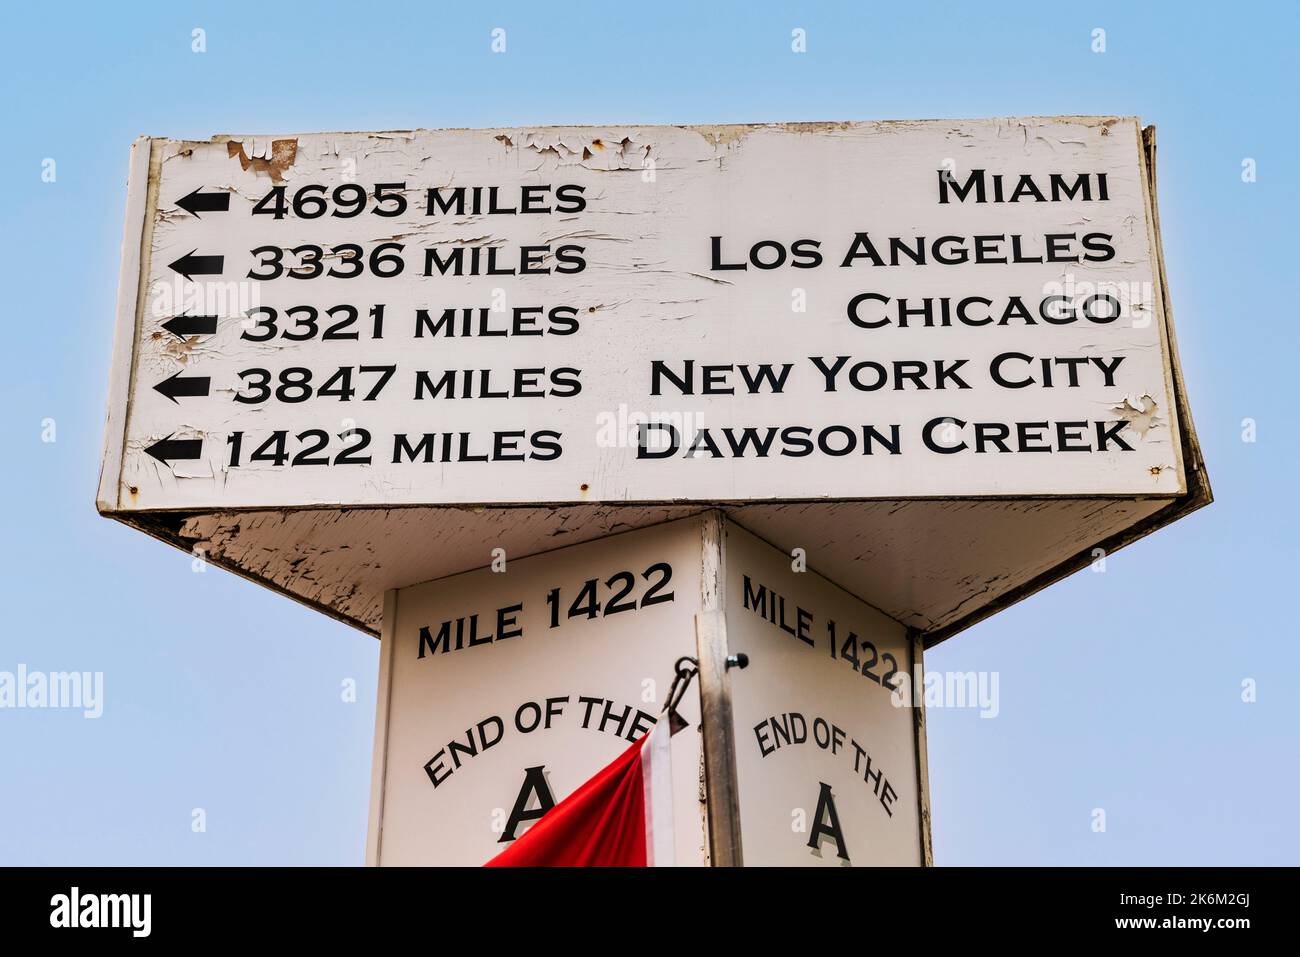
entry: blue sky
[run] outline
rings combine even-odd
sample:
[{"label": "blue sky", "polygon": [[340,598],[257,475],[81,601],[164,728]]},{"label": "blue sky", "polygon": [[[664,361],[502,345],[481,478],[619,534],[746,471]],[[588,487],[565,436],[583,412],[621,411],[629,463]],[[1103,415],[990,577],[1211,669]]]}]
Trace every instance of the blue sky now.
[{"label": "blue sky", "polygon": [[[94,513],[129,148],[135,136],[568,123],[692,123],[1068,114],[1136,114],[1158,125],[1162,230],[1183,365],[1217,503],[1110,558],[1106,574],[1081,573],[945,643],[928,657],[930,668],[1000,671],[1001,715],[988,721],[972,711],[932,712],[929,745],[936,856],[939,864],[1300,864],[1300,829],[1290,808],[1300,782],[1300,655],[1292,607],[1297,553],[1295,180],[1298,5],[804,3],[256,4],[22,4],[8,11],[0,42],[5,148],[0,154],[0,254],[5,282],[0,549],[0,669],[104,671],[107,703],[98,721],[71,711],[0,711],[0,864],[360,864],[363,853],[378,642],[218,569],[193,574],[189,557]],[[507,29],[507,54],[489,52],[492,28]],[[808,53],[791,54],[790,31],[807,30]],[[190,831],[193,807],[206,809],[207,833]],[[356,679],[357,702],[341,702],[340,682]],[[1258,182],[1242,183],[1242,159],[1256,160]],[[207,53],[191,52],[193,28],[206,30]],[[1106,53],[1092,53],[1092,30],[1106,29]],[[1257,442],[1242,442],[1242,419],[1256,420]],[[1241,701],[1242,680],[1256,680],[1258,701]],[[1092,831],[1093,808],[1106,809],[1106,832]],[[42,182],[44,159],[57,161],[57,181]],[[43,420],[55,420],[56,442],[42,442]]]}]

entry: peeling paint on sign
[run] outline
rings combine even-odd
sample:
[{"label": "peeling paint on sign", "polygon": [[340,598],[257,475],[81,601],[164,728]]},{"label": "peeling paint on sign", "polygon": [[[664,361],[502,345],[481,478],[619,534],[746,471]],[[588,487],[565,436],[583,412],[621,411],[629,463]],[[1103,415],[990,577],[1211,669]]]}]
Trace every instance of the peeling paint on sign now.
[{"label": "peeling paint on sign", "polygon": [[[827,574],[890,590],[871,601],[928,634],[944,634],[1060,576],[1100,542],[1122,543],[1210,499],[1178,372],[1159,247],[1150,138],[1131,117],[673,127],[572,127],[215,137],[212,141],[141,140],[133,160],[107,443],[98,507],[184,547],[202,540],[222,564],[370,629],[379,596],[408,554],[387,539],[383,522],[352,510],[422,522],[438,535],[485,534],[527,508],[537,516],[519,547],[539,551],[578,513],[583,527],[647,522],[721,504],[774,545],[821,549]],[[1053,543],[1035,554],[1013,542],[910,584],[884,582],[847,530],[926,556],[960,545],[939,531],[967,503],[984,511],[971,528],[1032,506]],[[385,554],[373,567],[334,566],[333,523],[348,523],[354,549]],[[933,534],[920,542],[888,529],[903,506]],[[289,540],[255,516],[281,516],[297,537]]]}]

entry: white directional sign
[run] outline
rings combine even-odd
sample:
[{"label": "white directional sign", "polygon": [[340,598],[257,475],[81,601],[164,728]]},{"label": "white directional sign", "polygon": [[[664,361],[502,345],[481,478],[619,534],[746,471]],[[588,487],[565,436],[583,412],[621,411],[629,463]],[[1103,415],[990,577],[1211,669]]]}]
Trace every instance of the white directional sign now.
[{"label": "white directional sign", "polygon": [[814,550],[812,563],[930,639],[947,635],[1211,500],[1177,362],[1155,212],[1153,131],[1129,116],[723,126],[617,126],[214,137],[211,141],[139,140],[132,158],[100,511],[371,631],[379,630],[383,591],[472,569],[489,541],[522,555],[719,506],[771,543]]},{"label": "white directional sign", "polygon": [[[713,781],[708,853],[752,863],[909,864],[928,860],[922,711],[894,706],[892,691],[924,649],[1212,500],[1177,358],[1155,201],[1155,131],[1126,116],[719,126],[607,126],[139,139],[132,154],[99,511],[384,638],[370,860],[482,864],[547,802],[571,791],[654,723],[675,658],[699,648],[707,733],[675,741],[679,862],[705,861],[698,772]],[[727,646],[753,668],[730,673]]]},{"label": "white directional sign", "polygon": [[149,151],[150,214],[142,237],[136,291],[123,302],[129,384],[104,495],[122,509],[398,504],[823,499],[970,495],[1177,494],[1184,483],[1139,129],[1131,119],[796,125],[737,129],[647,128],[339,134],[153,144]]}]

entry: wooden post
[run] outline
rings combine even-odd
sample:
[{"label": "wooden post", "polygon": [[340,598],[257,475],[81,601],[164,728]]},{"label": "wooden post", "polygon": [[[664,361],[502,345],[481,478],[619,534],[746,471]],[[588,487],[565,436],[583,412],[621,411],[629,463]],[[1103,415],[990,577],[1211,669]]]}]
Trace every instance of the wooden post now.
[{"label": "wooden post", "polygon": [[728,653],[723,612],[714,610],[702,612],[696,615],[696,630],[701,708],[702,744],[705,769],[708,834],[711,866],[738,867],[743,865],[732,710],[726,662]]},{"label": "wooden post", "polygon": [[373,755],[370,806],[365,861],[367,866],[379,866],[381,862],[382,843],[383,802],[388,749],[388,736],[390,713],[390,696],[393,672],[398,591],[390,589],[384,592],[384,608],[382,624]]},{"label": "wooden post", "polygon": [[911,651],[911,679],[909,683],[909,692],[912,696],[911,706],[914,720],[919,818],[922,855],[921,865],[928,867],[934,866],[932,840],[928,777],[927,741],[924,705],[924,647],[922,634],[914,629],[909,629],[909,640]]}]

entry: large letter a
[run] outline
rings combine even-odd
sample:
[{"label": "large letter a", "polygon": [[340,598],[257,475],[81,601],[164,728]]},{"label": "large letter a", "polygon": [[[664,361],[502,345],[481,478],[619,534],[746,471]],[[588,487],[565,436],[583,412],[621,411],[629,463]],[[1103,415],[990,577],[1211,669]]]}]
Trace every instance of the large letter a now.
[{"label": "large letter a", "polygon": [[[544,766],[525,768],[525,780],[522,786],[499,843],[505,843],[515,840],[517,836],[516,832],[520,824],[538,819],[555,806],[555,801],[551,793],[544,775]],[[530,810],[526,808],[534,795],[538,798],[538,807]]]},{"label": "large letter a", "polygon": [[820,791],[809,842],[807,846],[815,850],[819,850],[820,839],[827,836],[832,837],[836,843],[838,856],[845,861],[849,861],[849,857],[845,844],[830,785],[820,782]]}]

